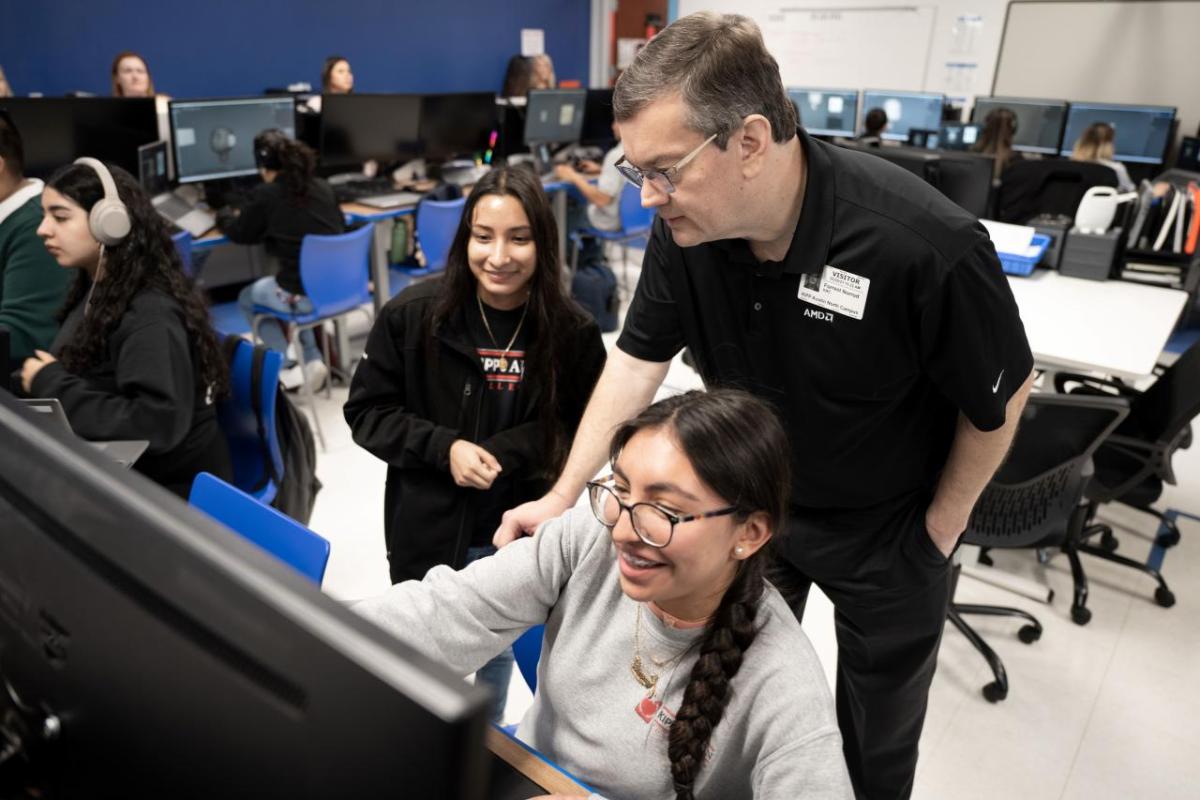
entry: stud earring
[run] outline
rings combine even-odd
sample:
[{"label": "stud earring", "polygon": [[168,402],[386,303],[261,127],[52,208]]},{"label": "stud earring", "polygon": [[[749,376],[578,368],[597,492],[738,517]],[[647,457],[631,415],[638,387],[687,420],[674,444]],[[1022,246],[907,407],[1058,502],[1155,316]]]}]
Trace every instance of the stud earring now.
[{"label": "stud earring", "polygon": [[735,554],[739,556],[743,555],[744,551],[744,548],[740,546],[736,546],[738,547],[735,547]]}]

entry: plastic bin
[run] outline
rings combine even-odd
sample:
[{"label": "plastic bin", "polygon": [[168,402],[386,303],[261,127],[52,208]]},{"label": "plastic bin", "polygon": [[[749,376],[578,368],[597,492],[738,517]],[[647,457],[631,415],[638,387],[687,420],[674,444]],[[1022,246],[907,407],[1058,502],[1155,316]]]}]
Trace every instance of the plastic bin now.
[{"label": "plastic bin", "polygon": [[1051,237],[1045,234],[1035,234],[1032,238],[1032,244],[1038,247],[1036,254],[1028,256],[998,252],[1003,271],[1007,274],[1022,276],[1027,276],[1031,274],[1038,263],[1042,258],[1051,242]]}]

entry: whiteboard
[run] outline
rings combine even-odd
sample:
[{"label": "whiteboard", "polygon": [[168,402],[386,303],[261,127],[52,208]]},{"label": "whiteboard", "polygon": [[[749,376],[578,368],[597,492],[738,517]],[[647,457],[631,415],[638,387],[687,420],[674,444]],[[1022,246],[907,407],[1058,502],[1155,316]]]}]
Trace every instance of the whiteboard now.
[{"label": "whiteboard", "polygon": [[805,5],[790,3],[727,3],[681,0],[679,16],[702,10],[742,13],[754,19],[762,30],[765,44],[779,62],[784,85],[825,88],[919,90],[926,85],[937,9],[934,5],[854,5],[841,2]]}]

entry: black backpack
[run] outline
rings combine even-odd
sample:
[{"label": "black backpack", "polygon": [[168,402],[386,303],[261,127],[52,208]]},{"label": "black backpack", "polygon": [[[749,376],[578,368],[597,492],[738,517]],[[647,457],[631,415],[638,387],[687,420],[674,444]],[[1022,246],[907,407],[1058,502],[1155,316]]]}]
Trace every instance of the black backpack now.
[{"label": "black backpack", "polygon": [[602,332],[616,331],[618,324],[618,297],[616,276],[605,261],[597,259],[580,264],[572,277],[571,294],[577,301],[596,321]]},{"label": "black backpack", "polygon": [[[258,492],[272,479],[278,490],[270,505],[300,523],[307,525],[310,520],[316,497],[322,486],[316,475],[316,446],[310,425],[305,417],[297,409],[281,386],[276,386],[276,403],[275,426],[283,463],[283,475],[276,474],[262,418],[262,377],[266,348],[257,344],[253,349],[250,392],[257,425],[259,442],[266,470],[250,492]],[[228,336],[225,341],[227,361],[231,364],[239,342],[246,341],[236,336]]]}]

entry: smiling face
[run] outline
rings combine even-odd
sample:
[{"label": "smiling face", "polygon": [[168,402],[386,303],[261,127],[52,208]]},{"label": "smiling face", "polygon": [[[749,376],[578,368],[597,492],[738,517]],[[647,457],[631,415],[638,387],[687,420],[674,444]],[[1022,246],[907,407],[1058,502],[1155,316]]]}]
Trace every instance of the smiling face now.
[{"label": "smiling face", "polygon": [[[635,601],[652,602],[675,617],[688,620],[700,620],[714,613],[727,586],[733,581],[740,561],[753,555],[771,537],[763,514],[752,514],[743,522],[735,514],[677,523],[669,545],[660,549],[644,543],[633,529],[629,513],[622,513],[610,532],[617,554],[622,592]],[[642,502],[651,503],[677,516],[715,511],[730,505],[699,478],[668,426],[640,430],[628,441],[614,464],[614,491],[625,505]]]},{"label": "smiling face", "polygon": [[88,212],[72,200],[54,189],[47,186],[43,191],[42,198],[44,216],[36,234],[42,239],[47,250],[62,267],[94,270],[99,261],[100,252],[99,243],[91,234],[88,222]]},{"label": "smiling face", "polygon": [[[676,191],[669,194],[658,190],[647,180],[641,191],[642,207],[653,208],[666,222],[677,245],[685,247],[728,237],[743,205],[738,201],[744,182],[731,138],[728,150],[721,150],[714,141],[705,147],[671,179]],[[674,165],[703,143],[708,136],[686,125],[686,108],[679,95],[667,95],[648,104],[633,117],[619,124],[626,161],[640,169],[664,170]]]},{"label": "smiling face", "polygon": [[330,71],[329,80],[329,92],[333,94],[346,94],[352,91],[354,83],[354,77],[348,61],[342,60],[336,63]]},{"label": "smiling face", "polygon": [[518,308],[525,300],[537,266],[537,249],[528,217],[520,201],[514,195],[484,195],[474,206],[467,256],[469,267],[476,280],[479,297],[490,306],[500,309]]},{"label": "smiling face", "polygon": [[148,69],[142,59],[136,56],[126,56],[118,63],[116,76],[121,96],[128,97],[141,97],[150,95],[150,81]]}]

